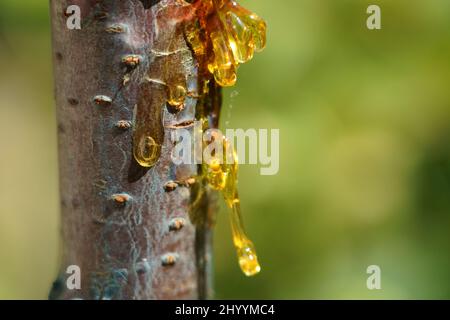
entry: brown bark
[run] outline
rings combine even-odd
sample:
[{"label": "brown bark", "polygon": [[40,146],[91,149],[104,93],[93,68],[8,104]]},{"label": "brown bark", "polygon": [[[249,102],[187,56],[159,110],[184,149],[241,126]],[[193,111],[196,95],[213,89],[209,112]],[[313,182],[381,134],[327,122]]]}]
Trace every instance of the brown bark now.
[{"label": "brown bark", "polygon": [[[167,23],[176,9],[175,0],[150,1],[134,0],[51,0],[55,86],[58,127],[63,254],[59,277],[54,284],[49,297],[55,299],[204,299],[210,294],[211,260],[211,234],[209,217],[214,200],[204,196],[195,219],[191,219],[190,205],[201,185],[179,186],[171,192],[163,187],[170,181],[183,181],[197,175],[197,165],[173,165],[170,155],[173,146],[169,134],[180,125],[194,119],[199,110],[216,110],[210,114],[216,126],[221,92],[212,85],[209,95],[202,98],[187,98],[182,111],[174,112],[166,107],[167,88],[147,78],[168,82],[183,79],[195,92],[199,82],[195,60],[183,36],[183,28],[176,24]],[[150,169],[141,168],[133,158],[133,134],[143,125],[162,147],[159,161]],[[66,26],[66,8],[70,5],[79,5],[82,13],[82,30],[69,30]],[[81,269],[81,290],[68,290],[66,284],[68,265],[78,265]],[[125,58],[130,55],[138,60],[136,66]]]}]

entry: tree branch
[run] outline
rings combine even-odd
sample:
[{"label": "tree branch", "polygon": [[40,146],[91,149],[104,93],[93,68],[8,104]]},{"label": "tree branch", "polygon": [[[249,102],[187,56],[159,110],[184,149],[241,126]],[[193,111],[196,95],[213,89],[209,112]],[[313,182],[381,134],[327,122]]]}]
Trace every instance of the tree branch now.
[{"label": "tree branch", "polygon": [[[212,83],[210,93],[202,98],[187,98],[182,107],[175,110],[167,108],[168,88],[172,83],[185,82],[187,88],[196,91],[200,82],[195,60],[187,44],[179,24],[172,24],[178,6],[175,0],[152,1],[132,0],[73,0],[69,1],[51,0],[55,87],[58,128],[63,252],[60,273],[50,294],[51,299],[187,299],[206,298],[210,292],[211,262],[211,228],[210,217],[215,200],[209,196],[204,197],[194,220],[190,211],[191,200],[202,186],[180,185],[173,190],[166,185],[172,181],[183,181],[197,175],[197,165],[174,165],[170,156],[173,146],[170,138],[171,132],[182,122],[193,120],[201,108],[213,114],[212,126],[217,126],[221,90]],[[141,134],[151,136],[160,148],[156,165],[145,169],[135,161],[132,153]],[[66,26],[66,8],[70,5],[79,5],[82,13],[82,30],[69,30]],[[81,290],[69,290],[66,285],[67,276],[66,269],[70,264],[81,267]]]}]

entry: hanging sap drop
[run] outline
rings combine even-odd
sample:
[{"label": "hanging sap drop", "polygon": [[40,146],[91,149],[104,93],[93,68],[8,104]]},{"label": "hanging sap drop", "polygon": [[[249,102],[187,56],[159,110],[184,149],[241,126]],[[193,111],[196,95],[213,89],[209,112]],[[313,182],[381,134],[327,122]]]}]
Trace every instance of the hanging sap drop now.
[{"label": "hanging sap drop", "polygon": [[238,258],[238,262],[241,269],[243,273],[247,276],[253,276],[259,273],[261,269],[256,252],[254,245],[251,240],[249,240],[245,233],[240,211],[240,202],[238,198],[235,198],[232,205],[232,211],[230,215],[231,227],[233,235],[233,242],[235,246]]},{"label": "hanging sap drop", "polygon": [[253,36],[251,31],[249,27],[245,25],[241,19],[237,15],[232,12],[227,12],[225,20],[226,20],[226,26],[229,31],[228,38],[229,43],[235,59],[240,64],[244,63],[252,59],[254,53]]},{"label": "hanging sap drop", "polygon": [[234,66],[220,66],[215,69],[214,74],[215,79],[218,84],[224,87],[229,87],[235,85],[237,78],[236,71]]},{"label": "hanging sap drop", "polygon": [[253,276],[259,273],[261,270],[253,244],[254,243],[248,243],[247,245],[241,248],[237,249],[238,261],[241,269],[243,273],[247,276]]},{"label": "hanging sap drop", "polygon": [[233,86],[236,82],[236,69],[232,51],[229,46],[225,34],[220,32],[215,32],[211,34],[212,46],[214,57],[208,66],[209,71],[214,74],[215,79],[218,84],[222,86]]},{"label": "hanging sap drop", "polygon": [[141,166],[146,167],[152,167],[156,163],[159,158],[161,150],[161,146],[150,136],[145,136],[144,134],[134,146],[134,158]]},{"label": "hanging sap drop", "polygon": [[187,92],[185,87],[180,85],[169,85],[168,90],[168,99],[167,101],[170,105],[174,107],[178,107],[184,104],[186,97]]}]

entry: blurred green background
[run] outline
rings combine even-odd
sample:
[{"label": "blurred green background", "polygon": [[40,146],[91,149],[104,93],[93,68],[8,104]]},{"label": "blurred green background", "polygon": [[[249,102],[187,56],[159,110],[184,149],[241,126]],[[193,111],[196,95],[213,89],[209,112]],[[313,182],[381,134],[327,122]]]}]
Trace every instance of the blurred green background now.
[{"label": "blurred green background", "polygon": [[[232,128],[280,128],[280,173],[274,176],[260,176],[258,166],[241,166],[240,191],[245,224],[259,251],[263,272],[254,278],[245,278],[239,270],[232,245],[226,209],[220,211],[215,239],[215,289],[217,298],[336,299],[450,298],[450,44],[450,4],[449,0],[379,1],[347,0],[241,0],[241,4],[262,16],[268,23],[268,47],[251,62],[239,68],[237,87],[226,90],[222,121],[224,126]],[[55,111],[53,99],[50,36],[47,0],[0,0],[0,299],[30,298],[45,299],[57,269],[58,243],[58,190]],[[366,8],[371,4],[379,4],[382,10],[382,31],[369,31],[366,27]],[[382,290],[369,291],[366,287],[366,268],[374,263],[382,269]]]}]

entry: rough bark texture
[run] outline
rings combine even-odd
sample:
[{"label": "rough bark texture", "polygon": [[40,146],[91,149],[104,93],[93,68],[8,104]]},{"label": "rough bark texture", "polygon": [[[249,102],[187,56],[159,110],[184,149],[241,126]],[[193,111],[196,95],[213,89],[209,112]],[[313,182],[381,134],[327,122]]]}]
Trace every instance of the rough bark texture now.
[{"label": "rough bark texture", "polygon": [[[69,1],[51,0],[56,105],[58,125],[63,251],[60,273],[50,293],[51,299],[190,299],[205,298],[210,294],[211,236],[209,214],[212,209],[210,197],[204,197],[199,213],[194,220],[189,211],[195,189],[202,186],[180,186],[170,193],[163,188],[168,181],[183,181],[197,174],[197,165],[174,165],[170,156],[173,146],[170,138],[171,132],[194,119],[199,105],[217,110],[220,99],[218,90],[212,90],[209,96],[198,99],[194,96],[187,98],[183,111],[173,113],[166,107],[167,91],[163,85],[145,79],[150,78],[167,82],[179,78],[185,79],[189,90],[195,92],[199,83],[195,59],[185,41],[182,28],[171,22],[176,0],[149,1],[135,0],[73,0]],[[151,135],[162,145],[160,158],[154,167],[144,170],[133,159],[133,134],[143,122]],[[79,5],[82,13],[82,30],[69,30],[66,26],[68,5]],[[81,290],[69,290],[66,285],[67,269],[72,264],[81,268]],[[139,63],[133,66],[122,59],[130,54],[138,55]],[[186,222],[182,228],[173,228],[175,218],[180,218]],[[217,113],[212,117],[217,124]]]}]

